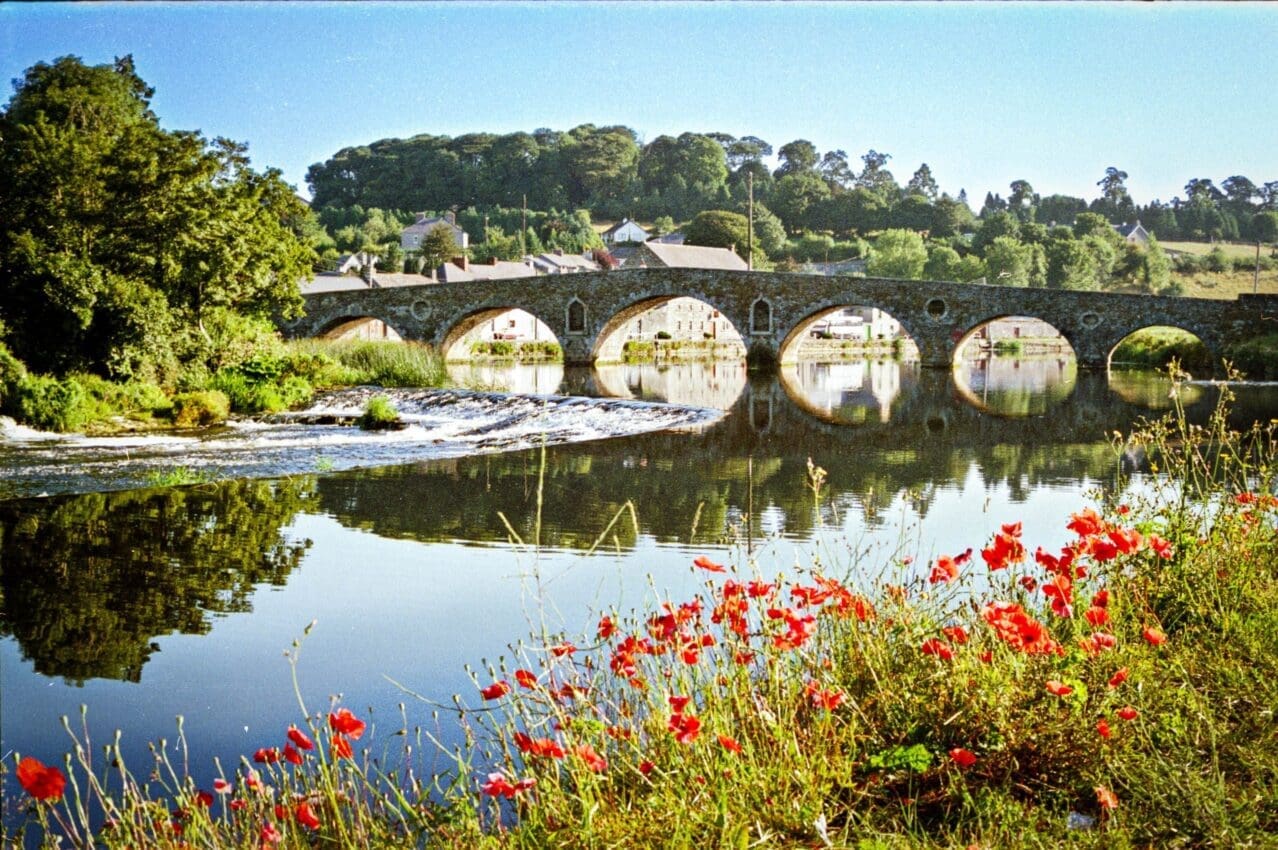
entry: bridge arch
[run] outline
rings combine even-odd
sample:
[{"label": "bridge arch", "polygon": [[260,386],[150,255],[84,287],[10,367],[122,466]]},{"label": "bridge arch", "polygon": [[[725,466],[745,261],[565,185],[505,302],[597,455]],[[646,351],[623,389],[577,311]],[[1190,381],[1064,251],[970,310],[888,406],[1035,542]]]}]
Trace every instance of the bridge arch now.
[{"label": "bridge arch", "polygon": [[402,341],[410,337],[392,322],[374,315],[342,315],[328,320],[317,326],[314,336],[323,339],[335,340],[344,339],[362,339],[396,341]]},{"label": "bridge arch", "polygon": [[658,332],[665,331],[674,339],[682,337],[722,343],[733,349],[741,347],[740,357],[744,359],[746,343],[740,330],[725,311],[708,298],[696,293],[682,294],[651,294],[642,296],[617,310],[605,321],[596,335],[591,357],[594,362],[604,364],[619,362],[623,359],[626,343],[632,340],[651,341]]},{"label": "bridge arch", "polygon": [[859,321],[850,322],[870,335],[863,338],[869,341],[879,341],[879,337],[891,334],[892,338],[881,340],[890,345],[894,339],[902,339],[901,353],[917,358],[919,349],[919,338],[911,328],[912,323],[877,305],[856,303],[856,299],[829,300],[817,308],[808,312],[782,335],[778,351],[778,361],[783,365],[796,362],[804,345],[823,322],[831,323],[842,313],[849,311],[860,311]]},{"label": "bridge arch", "polygon": [[1142,368],[1164,368],[1173,357],[1188,371],[1210,370],[1218,364],[1218,357],[1213,356],[1203,339],[1190,329],[1174,325],[1152,323],[1144,327],[1135,329],[1114,344],[1107,353],[1106,363],[1107,369],[1127,367]]},{"label": "bridge arch", "polygon": [[[437,344],[437,349],[444,362],[470,359],[470,352],[463,349],[467,341],[482,337],[491,340],[509,338],[513,341],[527,341],[550,340],[562,346],[562,342],[546,320],[526,306],[511,304],[498,306],[486,306],[466,312],[452,320],[442,334]],[[493,323],[501,323],[504,327],[494,328]],[[517,322],[515,326],[505,325],[510,321]],[[490,327],[483,329],[487,323]]]},{"label": "bridge arch", "polygon": [[1078,359],[1074,344],[1067,333],[1051,322],[1037,316],[1014,314],[997,314],[981,320],[971,326],[956,339],[953,354],[954,366],[960,365],[964,357],[973,355],[975,347],[993,354],[1003,353],[1010,354],[1050,354],[1067,355],[1074,360]]}]

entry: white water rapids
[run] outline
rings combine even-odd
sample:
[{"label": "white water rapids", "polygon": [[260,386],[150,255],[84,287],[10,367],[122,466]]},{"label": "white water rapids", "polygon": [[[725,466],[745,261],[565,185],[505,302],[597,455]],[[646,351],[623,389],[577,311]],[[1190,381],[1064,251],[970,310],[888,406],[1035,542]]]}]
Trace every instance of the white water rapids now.
[{"label": "white water rapids", "polygon": [[[407,463],[461,456],[632,435],[652,431],[703,427],[723,416],[720,410],[626,400],[560,396],[515,395],[461,390],[386,389],[363,387],[325,393],[306,409],[199,431],[110,437],[39,433],[0,419],[0,499],[143,487],[177,477],[194,480],[292,475]],[[402,430],[366,431],[347,423],[360,415],[369,399],[376,395],[387,395],[406,426]]]}]

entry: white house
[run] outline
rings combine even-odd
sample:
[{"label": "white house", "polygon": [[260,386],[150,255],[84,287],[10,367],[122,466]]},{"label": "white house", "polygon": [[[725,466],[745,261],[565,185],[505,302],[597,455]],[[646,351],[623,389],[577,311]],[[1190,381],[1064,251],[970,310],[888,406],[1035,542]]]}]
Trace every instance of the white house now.
[{"label": "white house", "polygon": [[1142,247],[1147,245],[1149,241],[1150,235],[1137,220],[1134,224],[1113,225],[1116,232],[1128,243],[1137,245]]},{"label": "white house", "polygon": [[624,218],[602,234],[603,241],[609,245],[614,245],[630,243],[641,243],[647,241],[651,235],[642,227],[628,218]]},{"label": "white house", "polygon": [[416,251],[420,250],[422,242],[426,235],[440,225],[446,226],[452,231],[455,243],[459,249],[466,250],[469,245],[469,236],[465,230],[456,224],[454,213],[448,212],[442,217],[427,217],[425,213],[418,213],[416,222],[401,230],[401,248],[406,251]]}]

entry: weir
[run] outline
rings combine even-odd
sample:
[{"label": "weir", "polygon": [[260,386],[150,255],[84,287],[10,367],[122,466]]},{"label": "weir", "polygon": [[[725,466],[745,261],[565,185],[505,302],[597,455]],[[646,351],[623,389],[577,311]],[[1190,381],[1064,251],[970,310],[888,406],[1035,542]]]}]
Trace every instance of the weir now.
[{"label": "weir", "polygon": [[951,368],[961,341],[976,327],[1009,316],[1036,318],[1056,328],[1073,348],[1080,369],[1105,370],[1114,347],[1129,334],[1150,326],[1170,326],[1194,333],[1217,362],[1229,343],[1278,331],[1278,295],[1243,295],[1227,300],[1021,288],[947,282],[692,269],[637,269],[480,282],[438,283],[319,292],[305,295],[305,317],[279,325],[288,337],[320,336],[354,319],[373,318],[384,322],[404,339],[430,343],[446,354],[480,315],[520,308],[545,323],[558,338],[567,364],[590,364],[608,357],[621,346],[615,337],[624,318],[642,306],[681,296],[699,299],[721,313],[740,333],[751,361],[785,363],[796,358],[799,338],[812,318],[831,309],[847,306],[877,307],[895,318],[917,346],[924,367]]}]

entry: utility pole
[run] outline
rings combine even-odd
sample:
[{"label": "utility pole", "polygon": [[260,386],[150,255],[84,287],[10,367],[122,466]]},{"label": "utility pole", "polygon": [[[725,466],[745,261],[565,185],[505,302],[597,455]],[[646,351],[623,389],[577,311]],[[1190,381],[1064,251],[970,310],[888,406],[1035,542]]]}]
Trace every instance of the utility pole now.
[{"label": "utility pole", "polygon": [[747,258],[748,270],[753,270],[753,172],[748,172],[748,225]]},{"label": "utility pole", "polygon": [[527,256],[526,239],[526,219],[527,205],[526,194],[522,195],[521,214],[521,229],[520,234],[521,256]]},{"label": "utility pole", "polygon": [[1258,286],[1260,266],[1260,259],[1261,241],[1258,236],[1256,246],[1256,251],[1255,266],[1253,282],[1253,294],[1258,293]]}]

